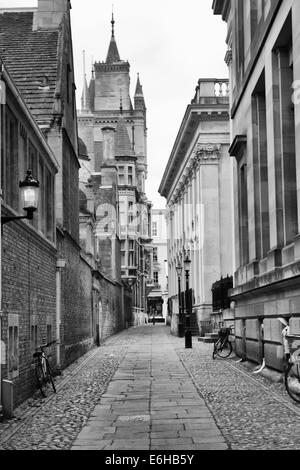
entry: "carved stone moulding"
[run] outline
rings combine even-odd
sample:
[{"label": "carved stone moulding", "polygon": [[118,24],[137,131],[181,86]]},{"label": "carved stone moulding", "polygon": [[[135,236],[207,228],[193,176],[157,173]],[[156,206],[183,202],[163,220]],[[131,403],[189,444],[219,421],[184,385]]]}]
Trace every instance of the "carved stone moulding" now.
[{"label": "carved stone moulding", "polygon": [[193,153],[194,158],[199,162],[204,161],[215,161],[220,159],[221,145],[219,144],[206,144],[198,143]]}]

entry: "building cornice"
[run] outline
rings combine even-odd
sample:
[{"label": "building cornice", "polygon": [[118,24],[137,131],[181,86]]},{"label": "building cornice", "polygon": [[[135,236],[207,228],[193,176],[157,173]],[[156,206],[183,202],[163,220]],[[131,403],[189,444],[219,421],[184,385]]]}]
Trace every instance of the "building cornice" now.
[{"label": "building cornice", "polygon": [[164,198],[168,199],[170,191],[187,155],[188,150],[192,143],[199,126],[199,122],[229,122],[229,97],[221,94],[209,95],[202,95],[201,88],[201,84],[214,83],[219,86],[220,93],[222,92],[221,87],[224,83],[228,85],[228,80],[212,79],[200,79],[196,91],[196,96],[187,108],[178,133],[170,156],[158,191]]},{"label": "building cornice", "polygon": [[205,164],[218,164],[220,160],[221,156],[221,144],[208,144],[198,143],[193,151],[188,163],[182,175],[177,184],[175,189],[169,202],[170,205],[176,204],[178,201],[182,199],[187,187],[191,182],[192,177],[199,166]]},{"label": "building cornice", "polygon": [[230,10],[230,0],[213,0],[213,3],[212,8],[214,12],[215,15],[221,15],[223,20],[227,22]]}]

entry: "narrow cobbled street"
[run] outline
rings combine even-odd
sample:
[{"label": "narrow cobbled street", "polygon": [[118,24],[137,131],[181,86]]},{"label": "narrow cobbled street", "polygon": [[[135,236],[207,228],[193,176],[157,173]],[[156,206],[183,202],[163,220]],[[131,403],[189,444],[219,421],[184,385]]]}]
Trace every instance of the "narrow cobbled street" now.
[{"label": "narrow cobbled street", "polygon": [[66,370],[57,381],[58,392],[43,400],[37,396],[29,400],[15,410],[15,419],[0,424],[0,449],[22,449],[127,450],[217,450],[236,449],[267,450],[300,449],[300,408],[287,397],[283,384],[274,384],[262,377],[255,377],[234,359],[212,361],[211,356],[212,345],[202,344],[194,338],[192,350],[184,350],[184,340],[170,335],[169,327],[147,325],[124,331],[105,342],[101,347],[90,352]]}]

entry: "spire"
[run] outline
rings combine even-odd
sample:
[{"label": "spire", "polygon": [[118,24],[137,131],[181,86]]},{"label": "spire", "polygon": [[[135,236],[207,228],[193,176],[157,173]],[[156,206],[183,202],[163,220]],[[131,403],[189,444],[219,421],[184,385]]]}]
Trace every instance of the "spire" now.
[{"label": "spire", "polygon": [[83,51],[83,76],[84,74],[83,81],[83,90],[81,100],[81,111],[89,111],[90,109],[90,96],[88,87],[87,82],[86,76],[85,59],[85,51]]},{"label": "spire", "polygon": [[115,24],[113,10],[112,13],[112,22],[111,20],[112,28],[112,37],[114,37],[114,26]]},{"label": "spire", "polygon": [[123,115],[123,101],[122,94],[122,90],[120,90],[120,114]]},{"label": "spire", "polygon": [[139,75],[138,73],[137,80],[136,88],[134,98],[135,107],[135,110],[138,110],[144,112],[146,111],[146,107],[144,98],[143,91],[140,81]]},{"label": "spire", "polygon": [[120,58],[116,42],[115,37],[114,28],[115,22],[113,12],[112,14],[112,18],[111,22],[112,26],[112,34],[110,43],[106,59],[106,63],[109,64],[113,63],[114,62],[120,61]]},{"label": "spire", "polygon": [[137,81],[135,93],[135,96],[143,96],[143,92],[142,87],[140,82],[139,73],[137,75]]},{"label": "spire", "polygon": [[94,112],[94,108],[95,92],[95,67],[93,62],[93,58],[92,57],[91,76],[91,77],[88,89],[89,96],[90,110],[92,112]]},{"label": "spire", "polygon": [[121,114],[118,121],[116,131],[116,139],[115,156],[118,157],[133,157],[135,156],[133,151],[128,132],[126,122],[124,119],[122,114]]}]

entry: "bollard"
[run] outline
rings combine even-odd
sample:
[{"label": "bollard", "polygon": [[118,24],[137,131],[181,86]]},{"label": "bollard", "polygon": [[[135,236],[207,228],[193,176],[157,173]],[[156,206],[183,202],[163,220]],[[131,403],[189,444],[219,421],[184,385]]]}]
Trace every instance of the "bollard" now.
[{"label": "bollard", "polygon": [[186,331],[185,336],[185,348],[188,349],[192,349],[192,332],[190,331]]}]

